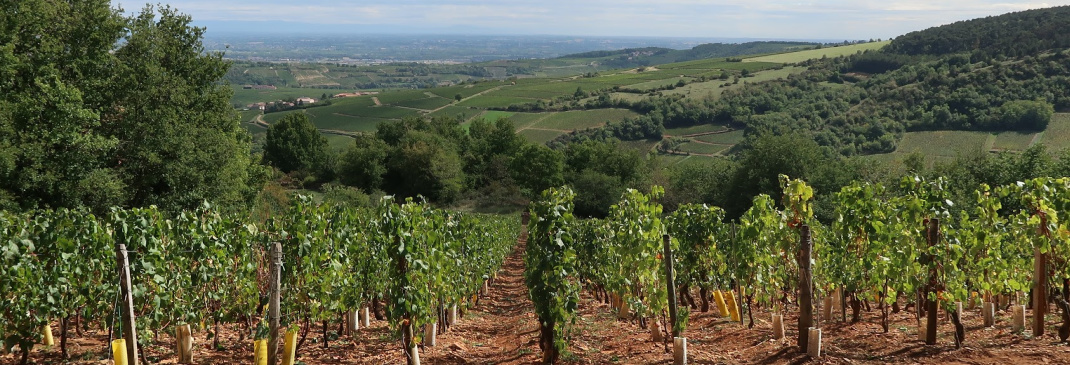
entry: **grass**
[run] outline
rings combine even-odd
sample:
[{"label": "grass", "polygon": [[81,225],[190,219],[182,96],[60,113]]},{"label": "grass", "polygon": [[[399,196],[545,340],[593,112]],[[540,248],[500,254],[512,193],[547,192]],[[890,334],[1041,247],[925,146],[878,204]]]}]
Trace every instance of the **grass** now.
[{"label": "grass", "polygon": [[1070,114],[1066,113],[1056,113],[1048,127],[1040,139],[1040,143],[1044,144],[1052,151],[1059,151],[1070,147]]},{"label": "grass", "polygon": [[677,136],[701,133],[711,132],[724,130],[727,128],[721,125],[709,124],[703,124],[699,125],[687,127],[666,129],[665,134],[673,136]]},{"label": "grass", "polygon": [[646,96],[639,94],[631,93],[618,92],[610,94],[611,99],[621,99],[630,102],[640,101],[641,100],[646,99]]},{"label": "grass", "polygon": [[433,110],[450,104],[455,100],[438,97],[437,97],[408,100],[392,103],[393,105],[424,110]]},{"label": "grass", "polygon": [[469,84],[446,87],[428,89],[426,90],[444,98],[453,99],[458,94],[465,98],[466,98],[481,92],[492,88],[502,86],[504,83],[496,82],[481,82],[476,84]]},{"label": "grass", "polygon": [[499,111],[485,111],[480,117],[488,121],[496,121],[501,118],[509,118],[516,113],[511,112]]},{"label": "grass", "polygon": [[391,119],[362,116],[356,116],[333,113],[326,107],[320,108],[265,114],[263,119],[269,123],[274,123],[286,115],[297,112],[305,112],[316,127],[320,129],[327,129],[349,131],[370,132],[375,130],[377,125],[382,122]]},{"label": "grass", "polygon": [[266,90],[242,89],[242,85],[230,85],[234,92],[230,102],[243,106],[253,103],[260,102],[268,102],[290,98],[311,97],[319,100],[324,93],[332,95],[340,92],[343,90],[333,89],[301,88],[279,87],[275,90]]},{"label": "grass", "polygon": [[483,109],[474,109],[461,106],[448,106],[428,115],[435,117],[459,117],[462,119],[467,120],[484,112]]},{"label": "grass", "polygon": [[522,104],[536,101],[537,99],[506,96],[496,96],[493,94],[487,94],[463,101],[455,105],[462,106],[485,108],[499,107],[502,108],[515,104]]},{"label": "grass", "polygon": [[675,78],[671,78],[651,81],[647,81],[642,83],[627,85],[623,87],[625,88],[639,90],[643,90],[643,91],[655,89],[666,86],[677,84],[681,80],[686,82],[690,82],[693,78],[687,77],[681,78],[677,77]]},{"label": "grass", "polygon": [[526,129],[517,133],[519,134],[530,142],[537,143],[545,143],[565,133],[562,132],[543,130]]},{"label": "grass", "polygon": [[855,54],[862,51],[879,49],[890,43],[890,41],[864,43],[858,44],[834,47],[827,47],[819,49],[815,49],[757,57],[745,59],[746,62],[796,63],[808,60],[826,57],[835,57]]},{"label": "grass", "polygon": [[924,132],[911,132],[905,133],[897,148],[896,153],[908,153],[918,152],[928,157],[954,157],[958,155],[988,150],[990,137],[994,138],[991,134],[983,132],[957,131],[928,131]]},{"label": "grass", "polygon": [[378,94],[375,96],[384,104],[396,104],[413,100],[424,99],[430,97],[426,94],[427,90],[421,89],[416,89],[414,90],[407,90],[389,91]]},{"label": "grass", "polygon": [[802,67],[782,67],[784,68],[761,71],[754,74],[750,77],[742,78],[740,83],[721,87],[726,83],[731,83],[733,79],[725,80],[714,80],[705,82],[689,84],[673,90],[662,91],[662,93],[668,95],[679,94],[684,95],[689,98],[702,98],[709,97],[718,98],[725,91],[740,88],[746,83],[754,83],[785,78],[794,73],[802,72],[806,69]]},{"label": "grass", "polygon": [[324,133],[323,136],[327,139],[329,148],[336,151],[345,149],[352,145],[354,140],[352,137],[334,134],[328,134]]},{"label": "grass", "polygon": [[715,145],[692,142],[684,144],[680,146],[679,151],[686,152],[702,154],[717,154],[730,148],[732,146],[724,145]]},{"label": "grass", "polygon": [[513,122],[516,128],[519,129],[526,127],[530,127],[532,125],[537,121],[542,118],[547,117],[553,113],[514,113],[509,117]]},{"label": "grass", "polygon": [[557,113],[534,124],[534,128],[566,130],[579,130],[601,126],[609,122],[614,122],[622,120],[626,118],[638,116],[639,115],[627,109],[595,109],[597,110],[575,111],[570,111]]},{"label": "grass", "polygon": [[997,134],[995,140],[993,147],[994,150],[1015,150],[1019,151],[1027,149],[1030,145],[1037,133],[1025,133],[1014,131],[1008,131]]},{"label": "grass", "polygon": [[696,140],[711,143],[730,145],[734,145],[742,142],[744,135],[744,130],[736,130],[725,133],[714,134],[692,137],[687,137]]}]

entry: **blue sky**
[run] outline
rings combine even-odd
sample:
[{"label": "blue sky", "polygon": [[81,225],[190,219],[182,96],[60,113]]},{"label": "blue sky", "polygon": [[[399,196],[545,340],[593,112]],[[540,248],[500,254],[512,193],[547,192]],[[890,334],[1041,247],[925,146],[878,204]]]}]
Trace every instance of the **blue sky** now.
[{"label": "blue sky", "polygon": [[[840,0],[817,1],[707,0],[454,0],[439,1],[417,0],[364,1],[288,0],[163,0],[212,30],[212,26],[229,22],[281,22],[271,29],[283,31],[336,29],[340,32],[350,31],[392,33],[547,34],[559,35],[604,36],[734,37],[792,39],[854,39],[887,38],[913,31],[957,21],[1022,10],[1070,4],[1070,0],[1046,2],[1002,0],[912,0],[908,1]],[[145,2],[124,0],[111,0],[129,11],[139,9]]]}]

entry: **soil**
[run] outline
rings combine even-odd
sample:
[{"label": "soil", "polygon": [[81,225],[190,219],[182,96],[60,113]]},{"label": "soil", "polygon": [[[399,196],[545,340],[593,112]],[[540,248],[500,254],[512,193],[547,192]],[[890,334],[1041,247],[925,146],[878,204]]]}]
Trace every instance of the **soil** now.
[{"label": "soil", "polygon": [[[1010,332],[1010,311],[999,311],[995,328],[982,328],[979,309],[966,311],[962,318],[966,329],[966,341],[961,349],[955,349],[952,325],[942,312],[940,317],[938,345],[928,347],[917,339],[915,314],[912,310],[890,315],[890,333],[882,333],[878,308],[862,313],[861,322],[855,323],[837,321],[823,324],[823,357],[814,360],[801,353],[795,344],[798,333],[796,313],[785,313],[786,338],[773,340],[769,312],[756,309],[754,328],[749,328],[719,316],[713,303],[708,313],[692,310],[687,331],[689,362],[693,364],[874,364],[897,363],[922,364],[1070,364],[1070,346],[1059,343],[1056,334],[1060,319],[1058,314],[1048,317],[1048,334],[1039,338]],[[509,257],[487,295],[449,330],[438,335],[436,347],[422,347],[420,355],[423,364],[536,364],[541,359],[537,341],[537,325],[523,280],[523,253],[519,250]],[[571,342],[570,353],[562,357],[565,364],[672,364],[671,344],[651,342],[649,331],[640,328],[636,322],[617,320],[610,306],[597,302],[591,294],[584,293]],[[329,347],[324,350],[320,324],[314,327],[304,347],[298,350],[298,360],[308,364],[404,364],[404,359],[399,340],[384,321],[373,321],[370,327],[361,329],[353,336],[344,336],[328,341]],[[240,325],[227,324],[221,332],[221,349],[212,349],[205,332],[195,330],[194,361],[199,364],[247,364],[252,362],[252,341],[239,341]],[[107,331],[97,328],[76,337],[72,328],[68,348],[72,364],[110,364],[110,353],[107,349]],[[162,332],[150,347],[143,350],[152,363],[175,364],[174,338]],[[30,363],[41,364],[62,363],[58,346],[60,340],[58,324],[53,323],[53,332],[57,346],[36,349],[30,356]],[[0,364],[16,364],[18,359],[14,354],[0,355]],[[330,323],[330,336],[334,338],[339,325]],[[698,299],[697,290],[691,294]]]}]

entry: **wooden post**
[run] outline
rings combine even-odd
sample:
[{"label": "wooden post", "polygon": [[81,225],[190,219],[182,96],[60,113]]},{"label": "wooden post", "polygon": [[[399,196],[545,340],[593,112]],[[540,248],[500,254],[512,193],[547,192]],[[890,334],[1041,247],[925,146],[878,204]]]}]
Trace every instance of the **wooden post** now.
[{"label": "wooden post", "polygon": [[798,344],[800,352],[807,352],[809,348],[808,345],[810,329],[813,325],[813,288],[811,266],[811,258],[812,244],[810,228],[807,224],[800,226],[800,249],[797,259],[800,275],[798,284],[800,309],[798,323]]},{"label": "wooden post", "polygon": [[270,258],[271,264],[270,269],[269,296],[269,311],[268,315],[269,325],[268,352],[268,365],[273,365],[277,364],[277,357],[278,339],[280,323],[280,296],[282,257],[281,242],[275,242],[270,247]]},{"label": "wooden post", "polygon": [[133,308],[133,302],[131,288],[131,279],[126,247],[125,244],[117,244],[116,249],[116,256],[119,270],[122,302],[121,305],[122,324],[127,354],[127,364],[132,365],[138,365],[139,357],[138,358],[137,340],[135,322],[136,319]]},{"label": "wooden post", "polygon": [[664,259],[667,282],[668,307],[670,319],[669,326],[673,337],[681,337],[676,325],[677,319],[677,306],[674,280],[673,261],[673,256],[670,244],[671,244],[669,235],[663,235],[664,249]]},{"label": "wooden post", "polygon": [[1048,299],[1047,254],[1041,253],[1039,248],[1035,248],[1034,252],[1035,262],[1033,296],[1033,312],[1034,316],[1033,337],[1039,337],[1044,335],[1044,317],[1047,311],[1047,305]]},{"label": "wooden post", "polygon": [[[926,300],[927,306],[926,345],[935,345],[937,337],[937,319],[939,299],[932,300]],[[927,232],[927,242],[929,247],[933,247],[939,238],[939,218],[930,218],[928,223]],[[937,264],[931,261],[935,259],[931,255],[927,255],[930,268],[930,277],[928,286],[926,296],[937,291]]]}]

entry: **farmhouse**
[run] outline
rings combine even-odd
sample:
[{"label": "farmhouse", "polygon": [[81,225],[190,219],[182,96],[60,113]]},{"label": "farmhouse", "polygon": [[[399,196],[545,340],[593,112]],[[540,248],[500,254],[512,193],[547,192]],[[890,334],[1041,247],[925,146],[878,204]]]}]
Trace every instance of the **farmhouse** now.
[{"label": "farmhouse", "polygon": [[299,105],[311,104],[316,102],[316,100],[312,98],[308,97],[302,97],[297,99],[296,100],[296,104]]}]

